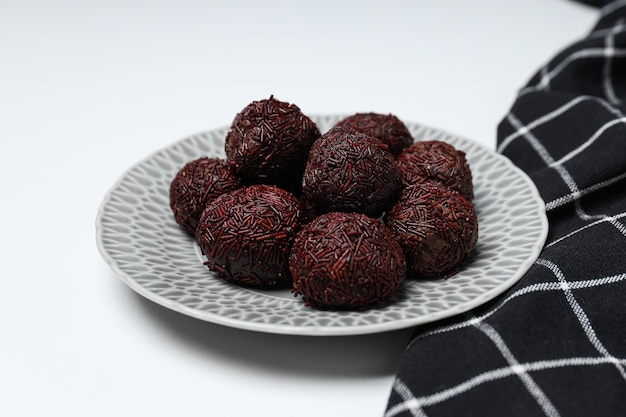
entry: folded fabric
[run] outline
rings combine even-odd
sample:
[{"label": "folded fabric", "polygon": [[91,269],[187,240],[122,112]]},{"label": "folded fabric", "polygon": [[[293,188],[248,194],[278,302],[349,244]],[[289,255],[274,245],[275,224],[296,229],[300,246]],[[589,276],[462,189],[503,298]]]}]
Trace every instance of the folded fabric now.
[{"label": "folded fabric", "polygon": [[390,394],[385,416],[626,416],[626,1],[620,0],[603,5],[597,25],[588,36],[565,49],[536,73],[519,94],[510,111],[498,126],[497,150],[509,158],[532,178],[545,202],[550,229],[546,243],[537,261],[516,285],[493,301],[470,312],[430,326],[418,327],[404,354]]}]

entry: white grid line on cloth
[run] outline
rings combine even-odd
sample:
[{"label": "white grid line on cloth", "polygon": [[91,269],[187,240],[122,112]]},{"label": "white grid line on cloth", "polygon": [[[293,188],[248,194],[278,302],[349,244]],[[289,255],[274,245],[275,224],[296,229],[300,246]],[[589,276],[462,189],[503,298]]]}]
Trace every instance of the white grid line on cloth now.
[{"label": "white grid line on cloth", "polygon": [[[565,168],[561,165],[551,165],[555,162],[554,160],[547,150],[528,128],[522,124],[520,120],[511,112],[506,117],[514,128],[523,132],[522,135],[541,158],[545,162],[548,167],[551,167],[557,171],[569,189],[575,194],[580,192],[576,183],[573,178]],[[577,208],[577,212],[581,218],[585,218],[589,216],[581,210],[582,209],[578,203]]]},{"label": "white grid line on cloth", "polygon": [[610,362],[614,364],[624,380],[626,381],[626,370],[619,360],[607,350],[598,337],[587,315],[576,299],[570,287],[569,283],[562,272],[557,265],[550,261],[539,258],[536,263],[550,269],[561,284],[564,293],[567,300],[580,323],[592,346]]},{"label": "white grid line on cloth", "polygon": [[[612,216],[608,216],[592,223],[590,223],[575,230],[545,245],[544,248],[548,248],[576,234],[589,228],[605,222],[617,223],[622,227],[618,227],[619,231],[626,236],[626,226],[622,225],[623,224],[617,222],[620,218],[626,217],[626,212],[623,212]],[[621,176],[626,178],[626,173]]]},{"label": "white grid line on cloth", "polygon": [[546,203],[546,211],[549,211],[571,202],[577,200],[585,195],[611,185],[616,182],[617,182],[626,178],[626,172],[616,176],[608,179],[598,183],[579,191],[575,193],[567,194],[556,199],[550,202]]},{"label": "white grid line on cloth", "polygon": [[418,401],[408,387],[397,377],[393,385],[393,390],[404,400],[399,404],[386,412],[385,417],[391,417],[401,412],[408,411],[412,414],[413,417],[426,417],[424,410],[420,406]]},{"label": "white grid line on cloth", "polygon": [[[415,340],[422,339],[428,336],[447,332],[475,325],[479,322],[483,321],[494,314],[509,302],[521,296],[535,292],[556,291],[562,291],[562,285],[558,282],[546,282],[542,283],[532,284],[521,288],[502,300],[494,307],[489,311],[479,316],[471,315],[467,313],[463,316],[468,317],[466,320],[456,323],[443,326],[424,333],[416,337],[409,346],[415,342]],[[583,289],[616,283],[626,280],[626,273],[599,278],[570,282],[569,287],[573,290]]]},{"label": "white grid line on cloth", "polygon": [[568,161],[579,154],[583,151],[590,146],[604,133],[610,128],[614,126],[618,125],[622,123],[626,123],[626,117],[622,117],[620,118],[611,120],[603,125],[591,136],[582,144],[575,149],[574,149],[557,161],[554,161],[550,166],[551,168],[557,165],[560,165]]},{"label": "white grid line on cloth", "polygon": [[[626,55],[626,50],[621,48],[615,49],[612,41],[616,35],[625,30],[623,19],[619,19],[613,27],[598,29],[585,38],[589,39],[608,38],[612,40],[605,40],[605,46],[592,48],[581,49],[567,56],[557,65],[552,70],[548,70],[549,63],[541,68],[539,80],[535,86],[527,86],[519,91],[518,97],[522,96],[530,92],[548,90],[552,80],[556,77],[569,65],[573,62],[579,59],[594,58],[605,58],[610,62],[614,56],[620,57]],[[605,7],[603,15],[609,14],[622,7],[626,6],[626,2],[618,1]],[[603,73],[607,75],[606,62]]]},{"label": "white grid line on cloth", "polygon": [[595,30],[585,37],[586,40],[603,38],[613,31],[614,27],[610,27],[606,28],[603,28]]},{"label": "white grid line on cloth", "polygon": [[[613,87],[612,77],[611,68],[612,70],[613,54],[607,54],[603,69],[603,88],[605,92],[605,95],[612,105],[620,105],[621,101],[617,96]],[[607,51],[615,50],[615,44],[614,39],[616,34],[624,30],[624,20],[620,18],[615,26],[605,38],[605,47]]]},{"label": "white grid line on cloth", "polygon": [[617,0],[613,2],[606,5],[601,8],[600,13],[601,18],[605,18],[608,14],[612,13],[618,9],[622,7],[626,7],[626,0]]},{"label": "white grid line on cloth", "polygon": [[[541,68],[540,73],[540,80],[544,80],[545,81],[545,85],[543,87],[544,89],[549,90],[550,88],[550,83],[551,79],[549,76],[549,70],[548,65],[545,65]],[[521,95],[524,94],[523,89],[517,94]]]},{"label": "white grid line on cloth", "polygon": [[[571,357],[551,360],[544,360],[519,364],[515,370],[510,367],[502,367],[481,373],[456,385],[441,391],[428,395],[417,397],[411,394],[407,405],[403,402],[395,405],[388,410],[384,417],[392,417],[399,414],[404,411],[408,410],[410,405],[419,404],[423,407],[435,405],[472,389],[482,384],[517,375],[520,370],[527,372],[541,371],[551,369],[568,367],[591,366],[596,366],[609,364],[613,364],[613,361],[605,357]],[[626,365],[626,359],[617,359],[618,363],[623,366]]]},{"label": "white grid line on cloth", "polygon": [[[614,177],[580,190],[565,168],[558,167],[583,151],[588,147],[609,128],[622,123],[626,123],[626,117],[617,109],[605,101],[593,96],[579,96],[569,101],[558,108],[534,120],[525,126],[511,112],[506,118],[516,130],[504,139],[498,147],[498,152],[502,152],[507,146],[517,138],[524,137],[537,152],[549,168],[556,169],[572,192],[546,203],[546,212],[568,203],[575,202],[577,212],[580,218],[587,220],[602,219],[608,219],[620,232],[626,236],[626,227],[620,223],[613,220],[611,216],[603,215],[590,216],[585,213],[580,205],[580,198],[587,194],[605,187],[626,178],[626,172]],[[586,101],[594,101],[600,104],[607,110],[619,117],[606,123],[599,129],[583,144],[570,152],[558,161],[554,160],[536,137],[530,132],[535,128],[551,121],[577,105]]]},{"label": "white grid line on cloth", "polygon": [[626,49],[620,48],[594,47],[596,48],[588,48],[577,51],[563,59],[557,66],[550,71],[542,72],[542,76],[536,85],[527,87],[520,90],[519,96],[535,91],[547,90],[551,80],[555,78],[568,66],[573,62],[580,59],[618,57],[626,57]]},{"label": "white grid line on cloth", "polygon": [[546,395],[524,367],[522,367],[508,347],[499,333],[490,325],[485,322],[476,322],[475,327],[485,334],[495,345],[509,365],[511,370],[519,377],[522,383],[546,415],[550,417],[558,417],[560,414]]},{"label": "white grid line on cloth", "polygon": [[604,100],[594,96],[581,95],[576,97],[554,110],[538,118],[527,124],[523,130],[517,130],[506,137],[501,141],[496,150],[501,153],[516,139],[523,136],[527,129],[532,130],[535,128],[553,120],[557,117],[565,113],[572,108],[581,103],[589,101],[593,101],[603,106],[607,110],[613,114],[623,122],[626,118],[626,116],[616,108],[612,106]]},{"label": "white grid line on cloth", "polygon": [[518,129],[503,139],[497,149],[497,151],[501,153],[512,142],[516,139],[523,136],[526,132],[526,130],[531,130],[552,120],[566,112],[578,104],[584,101],[593,100],[594,98],[590,96],[580,96],[571,100],[560,107],[542,116],[527,124],[524,129]]},{"label": "white grid line on cloth", "polygon": [[580,198],[589,193],[610,185],[626,177],[625,173],[582,190],[580,190],[568,171],[564,168],[562,164],[586,149],[594,141],[610,127],[626,122],[626,117],[620,117],[607,122],[599,129],[584,143],[563,157],[559,161],[555,161],[537,138],[532,134],[531,130],[554,119],[585,100],[592,100],[601,104],[608,110],[615,114],[618,111],[603,100],[587,96],[582,96],[571,100],[555,110],[533,121],[525,126],[511,112],[506,118],[516,130],[503,141],[498,149],[500,152],[516,138],[523,137],[528,141],[549,168],[555,169],[562,178],[572,193],[566,195],[546,204],[546,210],[549,211],[564,204],[574,201],[576,205],[576,210],[579,217],[584,220],[607,219],[626,237],[626,227],[609,216],[603,214],[592,216],[585,213],[580,204]]},{"label": "white grid line on cloth", "polygon": [[[523,136],[548,166],[556,170],[572,193],[571,193],[575,207],[576,214],[583,220],[592,220],[610,218],[607,214],[590,215],[583,210],[580,199],[581,192],[573,178],[563,165],[552,165],[554,160],[547,150],[537,138],[532,133],[529,129],[520,122],[511,111],[507,116],[507,120],[511,123],[513,127],[524,132]],[[614,220],[609,222],[623,234],[625,233],[624,226],[619,222]]]}]

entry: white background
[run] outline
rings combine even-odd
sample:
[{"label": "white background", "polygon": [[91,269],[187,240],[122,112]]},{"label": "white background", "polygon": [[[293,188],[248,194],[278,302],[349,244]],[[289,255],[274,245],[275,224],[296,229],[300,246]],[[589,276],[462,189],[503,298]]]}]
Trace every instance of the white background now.
[{"label": "white background", "polygon": [[188,135],[229,124],[236,113],[251,101],[274,96],[293,103],[309,114],[376,111],[444,129],[494,148],[496,127],[513,102],[518,89],[555,53],[586,34],[597,20],[597,11],[568,0],[344,1],[279,2],[225,1],[20,1],[0,0],[0,415],[7,416],[382,416],[400,355],[411,333],[410,329],[375,335],[348,337],[298,337],[263,334],[227,328],[189,318],[148,302],[124,285],[101,259],[96,247],[94,221],[101,199],[125,169],[154,151]]}]

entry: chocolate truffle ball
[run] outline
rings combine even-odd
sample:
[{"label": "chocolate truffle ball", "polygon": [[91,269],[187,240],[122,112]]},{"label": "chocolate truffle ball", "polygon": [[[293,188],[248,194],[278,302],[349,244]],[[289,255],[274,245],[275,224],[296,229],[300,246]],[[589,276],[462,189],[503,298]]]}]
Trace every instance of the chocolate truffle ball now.
[{"label": "chocolate truffle ball", "polygon": [[185,230],[192,235],[195,235],[195,231],[201,215],[207,203],[222,194],[239,188],[241,184],[239,177],[234,174],[225,160],[216,158],[201,157],[186,164],[179,170],[171,182],[169,190],[170,207],[174,216],[175,221]]},{"label": "chocolate truffle ball", "polygon": [[299,188],[309,149],[320,133],[315,123],[299,109],[296,105],[280,101],[272,96],[268,99],[252,102],[235,116],[225,140],[225,151],[229,162],[236,173],[251,183],[260,183],[277,185],[295,191]]},{"label": "chocolate truffle ball", "polygon": [[370,113],[357,113],[347,117],[338,122],[335,126],[350,126],[362,132],[375,137],[388,145],[389,149],[395,157],[404,149],[413,143],[413,138],[405,124],[398,118],[394,115],[369,112]]},{"label": "chocolate truffle ball", "polygon": [[474,199],[472,173],[464,152],[445,142],[434,140],[429,141],[420,141],[413,144],[399,155],[396,162],[402,173],[402,180],[404,185],[409,185],[427,180],[439,181],[457,191],[465,198],[470,201]]},{"label": "chocolate truffle ball", "polygon": [[215,271],[225,280],[239,284],[268,288],[288,285],[292,282],[288,264],[289,254],[296,234],[301,227],[302,211],[299,200],[286,190],[274,186],[258,184],[241,188],[212,200],[206,207],[201,217],[196,234],[196,240],[207,259],[205,263],[211,271]]},{"label": "chocolate truffle ball", "polygon": [[463,260],[467,258],[475,246],[478,235],[478,220],[472,204],[455,191],[436,181],[427,181],[406,188],[401,192],[396,203],[385,217],[385,222],[393,231],[405,253],[409,275],[418,277],[450,276],[457,272]]},{"label": "chocolate truffle ball", "polygon": [[316,141],[311,149],[302,182],[302,199],[307,209],[318,215],[332,211],[359,212],[376,218],[392,204],[401,185],[399,169],[395,165],[393,156],[382,142],[368,135],[348,127],[334,127]]},{"label": "chocolate truffle ball", "polygon": [[406,266],[403,251],[390,230],[379,220],[357,213],[334,212],[322,215],[303,227],[297,235],[291,252],[289,264],[293,279],[292,292],[296,295],[302,295],[306,305],[324,309],[364,309],[390,297],[399,286],[406,275]]}]

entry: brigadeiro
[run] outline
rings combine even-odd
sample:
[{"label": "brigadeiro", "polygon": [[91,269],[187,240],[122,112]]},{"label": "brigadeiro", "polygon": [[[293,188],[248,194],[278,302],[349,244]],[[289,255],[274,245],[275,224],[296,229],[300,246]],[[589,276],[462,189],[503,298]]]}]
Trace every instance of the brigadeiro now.
[{"label": "brigadeiro", "polygon": [[291,193],[275,186],[256,184],[224,194],[208,203],[202,215],[196,233],[196,240],[207,260],[206,264],[210,270],[215,271],[225,280],[239,284],[266,288],[286,286],[291,283],[288,261],[291,248],[296,234],[301,227],[302,211],[299,200]]},{"label": "brigadeiro", "polygon": [[436,140],[429,140],[416,142],[401,153],[397,158],[396,162],[402,173],[403,184],[409,185],[427,180],[433,180],[441,182],[457,191],[470,202],[474,198],[472,173],[464,152],[445,142]]},{"label": "brigadeiro", "polygon": [[396,116],[392,114],[383,114],[371,112],[367,113],[357,113],[347,117],[338,122],[335,126],[350,126],[362,132],[375,137],[387,145],[392,154],[396,156],[404,149],[413,143],[413,138],[405,124]]},{"label": "brigadeiro", "polygon": [[406,257],[408,274],[414,277],[430,277],[441,276],[448,277],[457,272],[461,264],[470,254],[474,248],[478,237],[478,221],[473,205],[457,192],[436,181],[427,181],[404,188],[393,207],[385,216],[385,222],[393,231],[404,251]]},{"label": "brigadeiro", "polygon": [[290,257],[289,264],[293,279],[292,292],[296,295],[301,295],[306,305],[323,309],[360,310],[374,305],[390,297],[399,286],[406,276],[406,264],[402,249],[394,237],[392,231],[379,220],[357,213],[332,212],[320,216],[304,226],[297,235]]},{"label": "brigadeiro", "polygon": [[201,157],[185,164],[177,173],[170,183],[169,193],[170,205],[175,221],[185,230],[193,236],[203,210],[208,202],[226,192],[232,191],[242,186],[239,178],[230,168],[226,160],[217,158]]},{"label": "brigadeiro", "polygon": [[385,144],[373,137],[349,127],[334,127],[315,142],[311,149],[302,181],[302,199],[307,210],[317,215],[334,211],[363,213],[376,218],[393,203],[401,184],[399,170],[392,155]]},{"label": "brigadeiro", "polygon": [[310,147],[320,135],[320,131],[314,122],[295,105],[277,100],[272,96],[268,99],[251,102],[235,116],[225,140],[225,151],[229,162],[236,173],[251,183],[260,183],[277,185],[293,191],[298,191]]}]

